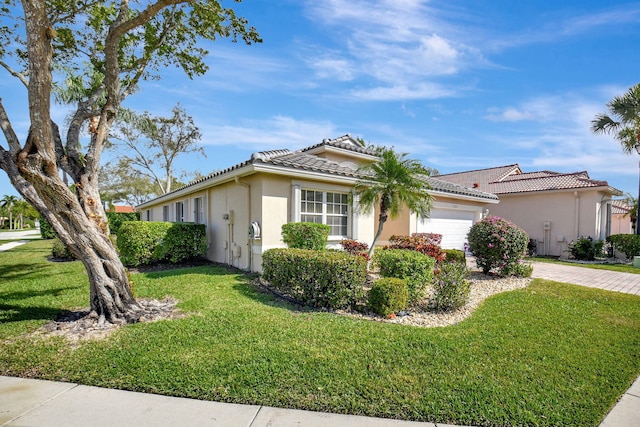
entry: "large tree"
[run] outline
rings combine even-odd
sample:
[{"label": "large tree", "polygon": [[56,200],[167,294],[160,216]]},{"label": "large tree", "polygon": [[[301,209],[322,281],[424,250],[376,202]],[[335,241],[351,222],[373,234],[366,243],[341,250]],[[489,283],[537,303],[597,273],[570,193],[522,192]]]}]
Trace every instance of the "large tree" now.
[{"label": "large tree", "polygon": [[147,112],[140,114],[130,112],[123,114],[121,119],[115,127],[110,139],[118,155],[118,168],[132,171],[140,175],[146,176],[155,182],[158,188],[155,193],[162,195],[171,191],[176,172],[174,166],[174,162],[178,156],[183,154],[196,153],[206,157],[204,150],[197,144],[201,137],[201,133],[193,120],[179,104],[173,108],[171,117],[152,116]]},{"label": "large tree", "polygon": [[372,256],[376,243],[382,233],[386,221],[397,217],[404,208],[408,208],[423,218],[428,217],[430,211],[432,199],[427,192],[429,186],[427,180],[430,171],[417,160],[407,158],[405,154],[399,154],[389,148],[381,148],[378,153],[379,157],[376,161],[365,164],[358,169],[359,174],[364,177],[356,183],[354,191],[359,200],[359,209],[366,213],[377,207],[379,211],[378,222],[378,228],[369,250],[369,256]]},{"label": "large tree", "polygon": [[[124,99],[138,89],[140,80],[158,77],[158,72],[168,66],[178,66],[191,78],[207,72],[204,56],[208,53],[197,44],[203,39],[214,40],[219,37],[240,38],[249,44],[260,41],[257,31],[231,9],[214,0],[190,1],[185,0],[111,1],[80,0],[71,2],[60,0],[4,0],[0,9],[0,66],[24,86],[28,100],[29,130],[24,140],[20,139],[0,98],[0,125],[8,146],[0,146],[0,166],[20,194],[46,218],[59,237],[85,266],[89,278],[91,315],[99,321],[118,323],[137,321],[145,312],[132,296],[125,270],[108,235],[108,228],[98,190],[100,160],[109,132]],[[51,117],[51,103],[55,88],[62,88],[57,99],[73,106],[64,133]],[[60,170],[73,180],[73,190],[62,180]]]}]

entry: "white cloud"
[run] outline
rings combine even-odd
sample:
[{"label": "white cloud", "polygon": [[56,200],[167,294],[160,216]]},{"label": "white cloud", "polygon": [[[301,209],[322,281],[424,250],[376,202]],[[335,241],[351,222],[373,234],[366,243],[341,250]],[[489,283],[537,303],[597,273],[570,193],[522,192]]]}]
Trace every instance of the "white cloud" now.
[{"label": "white cloud", "polygon": [[308,62],[318,76],[346,81],[346,76],[354,80],[368,81],[372,89],[358,89],[353,92],[357,97],[372,100],[413,99],[428,99],[453,95],[457,90],[444,88],[442,83],[437,83],[434,79],[444,76],[456,75],[462,70],[474,65],[486,63],[479,50],[464,43],[458,30],[443,19],[439,18],[440,12],[424,1],[415,0],[395,1],[388,0],[368,1],[327,0],[327,1],[309,3],[308,8],[311,20],[324,24],[336,34],[335,41],[342,56],[338,65],[352,68],[345,74],[328,73],[320,69],[325,63],[326,52],[313,52]]},{"label": "white cloud", "polygon": [[240,123],[231,125],[225,124],[206,124],[201,127],[203,136],[202,144],[208,146],[216,146],[227,145],[262,151],[266,150],[287,148],[292,149],[297,149],[318,143],[324,138],[334,138],[345,133],[338,131],[333,123],[325,121],[313,121],[299,120],[285,116],[275,116],[264,120],[246,120]]}]

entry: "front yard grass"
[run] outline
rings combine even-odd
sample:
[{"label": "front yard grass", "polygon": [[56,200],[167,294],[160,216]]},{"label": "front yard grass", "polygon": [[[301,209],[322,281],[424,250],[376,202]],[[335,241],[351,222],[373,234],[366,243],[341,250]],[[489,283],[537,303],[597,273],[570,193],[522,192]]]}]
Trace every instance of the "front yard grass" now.
[{"label": "front yard grass", "polygon": [[88,305],[88,281],[80,263],[53,263],[46,260],[51,243],[39,240],[0,254],[0,374],[75,382],[90,385],[210,400],[467,425],[597,425],[640,373],[640,298],[633,296],[535,279],[528,288],[492,296],[466,321],[450,327],[429,329],[355,319],[330,313],[300,310],[252,287],[245,277],[214,265],[133,275],[137,297],[160,299],[168,295],[177,298],[186,318],[125,326],[102,341],[87,341],[72,345],[61,338],[28,335],[62,311]]}]

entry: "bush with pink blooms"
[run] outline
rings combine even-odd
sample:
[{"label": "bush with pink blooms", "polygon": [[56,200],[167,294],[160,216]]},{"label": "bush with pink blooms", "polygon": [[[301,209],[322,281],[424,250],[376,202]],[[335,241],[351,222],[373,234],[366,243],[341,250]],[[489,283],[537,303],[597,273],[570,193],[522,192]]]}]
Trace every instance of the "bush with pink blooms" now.
[{"label": "bush with pink blooms", "polygon": [[502,218],[490,216],[475,224],[471,228],[468,235],[468,240],[471,251],[475,257],[478,268],[481,268],[484,274],[494,272],[501,276],[520,275],[524,272],[522,262],[526,252],[529,237],[526,232],[514,224]]}]

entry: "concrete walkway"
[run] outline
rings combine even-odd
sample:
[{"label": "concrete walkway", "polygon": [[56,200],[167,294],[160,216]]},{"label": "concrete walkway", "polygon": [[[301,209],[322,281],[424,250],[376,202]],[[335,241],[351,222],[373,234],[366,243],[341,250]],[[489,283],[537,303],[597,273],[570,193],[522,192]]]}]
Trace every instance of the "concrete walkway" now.
[{"label": "concrete walkway", "polygon": [[14,240],[11,242],[0,245],[0,252],[3,252],[12,249],[25,243],[33,239],[40,239],[41,235],[39,230],[35,229],[36,230],[25,230],[4,232],[0,233],[0,240]]},{"label": "concrete walkway", "polygon": [[[296,426],[311,427],[337,426],[342,427],[415,427],[419,426],[445,427],[445,424],[424,423],[286,409],[252,405],[240,405],[139,393],[57,382],[0,376],[0,426],[117,426],[121,427],[186,425],[193,426],[292,427]],[[533,277],[633,294],[640,295],[640,275],[591,269],[547,263],[535,263]],[[640,376],[605,418],[599,427],[640,427]]]}]

